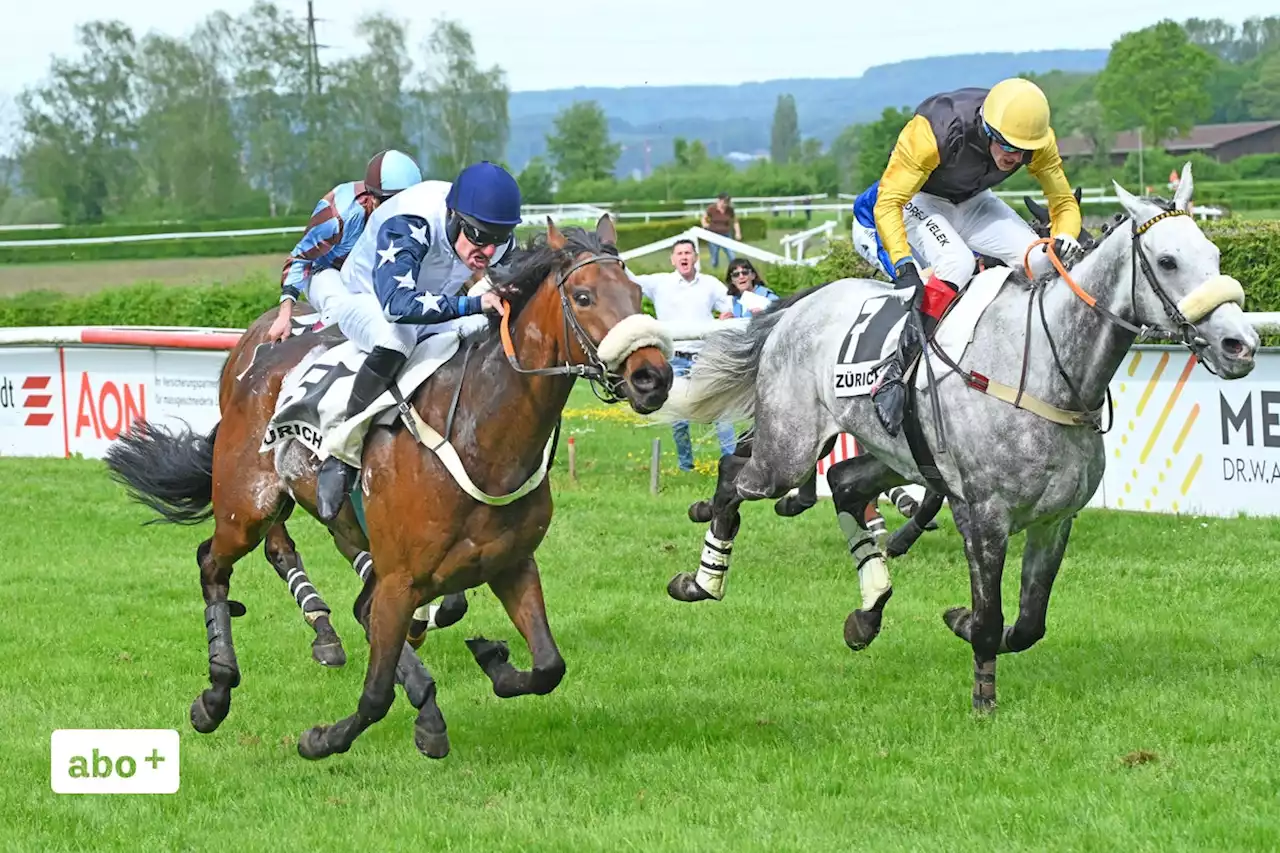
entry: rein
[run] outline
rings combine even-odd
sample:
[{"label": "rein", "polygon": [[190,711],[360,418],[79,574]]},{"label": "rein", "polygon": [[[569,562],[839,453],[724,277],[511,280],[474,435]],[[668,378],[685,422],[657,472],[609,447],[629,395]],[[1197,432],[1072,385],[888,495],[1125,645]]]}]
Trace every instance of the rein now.
[{"label": "rein", "polygon": [[579,323],[570,303],[565,287],[566,280],[577,270],[594,263],[610,262],[625,266],[624,260],[612,255],[593,254],[576,262],[557,274],[556,286],[559,293],[564,323],[564,340],[567,352],[574,337],[586,356],[587,364],[580,364],[571,362],[546,368],[525,368],[520,365],[510,330],[511,306],[506,300],[502,300],[503,314],[500,326],[501,339],[504,352],[513,369],[522,374],[531,375],[583,377],[587,379],[598,399],[608,404],[620,402],[624,397],[618,392],[623,380],[599,357],[597,345],[593,342]]}]

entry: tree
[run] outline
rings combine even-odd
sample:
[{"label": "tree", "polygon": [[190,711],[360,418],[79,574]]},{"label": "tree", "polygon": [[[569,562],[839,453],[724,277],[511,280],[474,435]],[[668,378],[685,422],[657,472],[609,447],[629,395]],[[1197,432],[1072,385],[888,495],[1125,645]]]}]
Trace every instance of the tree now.
[{"label": "tree", "polygon": [[421,76],[422,89],[419,95],[424,133],[424,147],[428,153],[428,174],[438,179],[451,180],[465,166],[483,159],[495,161],[503,157],[509,134],[509,93],[503,70],[497,65],[482,70],[476,63],[471,35],[459,23],[443,19],[437,21],[426,43],[427,69]]},{"label": "tree", "polygon": [[771,161],[780,165],[790,162],[794,156],[798,156],[801,143],[797,110],[794,97],[790,94],[782,94],[777,98],[771,132]]},{"label": "tree", "polygon": [[563,183],[605,179],[612,176],[617,160],[621,153],[621,144],[610,142],[606,115],[596,101],[576,101],[555,115],[553,133],[546,136],[547,152],[554,170]]},{"label": "tree", "polygon": [[132,31],[120,21],[98,22],[77,26],[77,40],[84,54],[77,62],[54,58],[48,83],[22,92],[19,98],[22,126],[26,139],[19,152],[24,183],[38,196],[56,199],[64,223],[99,222],[113,207],[118,208],[133,186],[136,163],[132,147],[135,138],[134,41]]},{"label": "tree", "polygon": [[535,156],[526,165],[517,178],[523,202],[527,204],[550,204],[554,201],[555,180],[552,170],[542,157]]},{"label": "tree", "polygon": [[858,192],[880,179],[885,169],[900,132],[914,114],[914,109],[905,106],[899,109],[889,108],[884,109],[879,120],[863,125],[859,132],[857,162]]},{"label": "tree", "polygon": [[1247,106],[1251,117],[1260,120],[1280,119],[1280,50],[1275,50],[1260,61],[1255,78],[1244,85],[1242,92],[1242,99]]},{"label": "tree", "polygon": [[1140,127],[1146,132],[1145,144],[1160,145],[1178,132],[1185,133],[1213,112],[1206,87],[1214,71],[1216,59],[1199,46],[1191,43],[1184,28],[1171,21],[1164,21],[1151,27],[1126,34],[1113,44],[1105,67],[1098,79],[1095,95],[1105,112],[1109,125],[1116,130]]}]

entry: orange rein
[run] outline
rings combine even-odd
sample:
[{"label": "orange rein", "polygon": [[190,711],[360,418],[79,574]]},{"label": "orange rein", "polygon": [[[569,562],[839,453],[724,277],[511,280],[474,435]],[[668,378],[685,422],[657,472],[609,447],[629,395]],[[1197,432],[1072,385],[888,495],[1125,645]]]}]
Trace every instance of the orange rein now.
[{"label": "orange rein", "polygon": [[511,307],[506,299],[501,300],[502,316],[500,327],[500,332],[504,353],[509,359],[515,359],[516,356],[513,343],[510,332],[509,324],[511,313]]},{"label": "orange rein", "polygon": [[1056,270],[1079,298],[1091,307],[1096,307],[1096,299],[1082,289],[1071,277],[1054,251],[1052,238],[1041,238],[1033,242],[1028,248],[1024,257],[1024,270],[1029,278],[1033,278],[1030,268],[1029,259],[1031,252],[1036,246],[1044,244],[1052,264]]}]

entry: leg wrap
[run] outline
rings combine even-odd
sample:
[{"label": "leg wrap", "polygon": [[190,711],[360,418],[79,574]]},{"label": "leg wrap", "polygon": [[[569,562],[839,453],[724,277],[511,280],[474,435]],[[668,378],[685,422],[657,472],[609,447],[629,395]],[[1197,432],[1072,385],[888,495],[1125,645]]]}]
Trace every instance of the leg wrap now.
[{"label": "leg wrap", "polygon": [[205,612],[211,683],[219,684],[218,674],[232,673],[233,679],[232,687],[238,686],[239,677],[238,668],[231,640],[231,616],[230,603],[226,600],[207,605]]},{"label": "leg wrap", "polygon": [[838,521],[848,540],[853,561],[858,573],[862,597],[862,610],[871,610],[891,588],[890,578],[882,556],[872,534],[860,526],[854,516],[846,512],[839,512]]},{"label": "leg wrap", "polygon": [[373,569],[373,563],[371,555],[366,551],[362,551],[352,560],[352,567],[363,583],[367,583]]},{"label": "leg wrap", "polygon": [[700,560],[700,565],[695,577],[696,584],[717,600],[722,600],[725,593],[725,575],[729,568],[733,539],[719,539],[709,529],[704,536],[704,547]]},{"label": "leg wrap", "polygon": [[[936,321],[940,320],[944,313],[956,296],[958,291],[954,286],[940,279],[935,275],[931,275],[929,280],[925,283],[921,310],[923,315]],[[932,332],[926,326],[926,333]]]},{"label": "leg wrap", "polygon": [[313,624],[320,615],[328,614],[330,610],[310,581],[304,570],[300,566],[289,571],[285,578],[290,590],[308,623]]}]

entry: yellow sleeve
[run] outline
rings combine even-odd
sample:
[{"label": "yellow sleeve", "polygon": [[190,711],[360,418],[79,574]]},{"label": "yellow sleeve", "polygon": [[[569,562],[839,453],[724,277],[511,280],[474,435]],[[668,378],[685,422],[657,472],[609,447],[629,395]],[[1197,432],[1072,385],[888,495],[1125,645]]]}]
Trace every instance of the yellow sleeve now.
[{"label": "yellow sleeve", "polygon": [[1036,177],[1044,193],[1049,210],[1052,236],[1065,233],[1074,238],[1078,238],[1082,225],[1081,211],[1065,174],[1055,135],[1050,130],[1050,138],[1046,145],[1035,152],[1028,168],[1029,173]]},{"label": "yellow sleeve", "polygon": [[880,180],[874,214],[876,229],[893,265],[910,254],[903,212],[903,207],[921,188],[940,163],[940,157],[935,136],[929,122],[924,116],[915,115],[900,132],[886,168]]}]

